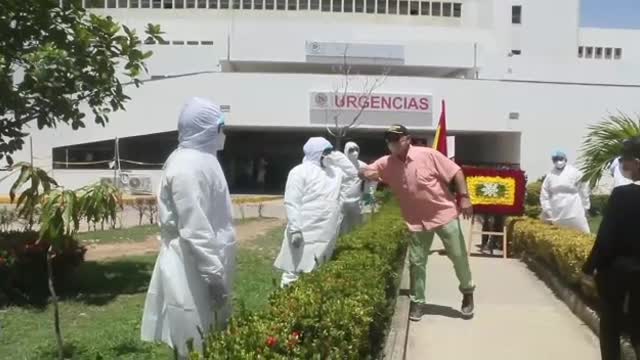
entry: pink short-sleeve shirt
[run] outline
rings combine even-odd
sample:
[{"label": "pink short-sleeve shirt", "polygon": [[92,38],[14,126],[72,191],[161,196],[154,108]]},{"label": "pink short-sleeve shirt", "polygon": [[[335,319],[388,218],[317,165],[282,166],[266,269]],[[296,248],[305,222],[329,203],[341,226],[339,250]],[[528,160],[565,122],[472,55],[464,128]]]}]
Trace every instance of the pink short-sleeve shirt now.
[{"label": "pink short-sleeve shirt", "polygon": [[430,148],[411,146],[405,161],[393,156],[384,156],[365,168],[364,173],[365,177],[370,178],[377,177],[389,186],[394,194],[398,198],[403,215],[410,231],[414,232],[434,230],[447,224],[459,216],[459,210],[454,196],[449,190],[449,184],[461,169],[458,165],[439,152]]}]

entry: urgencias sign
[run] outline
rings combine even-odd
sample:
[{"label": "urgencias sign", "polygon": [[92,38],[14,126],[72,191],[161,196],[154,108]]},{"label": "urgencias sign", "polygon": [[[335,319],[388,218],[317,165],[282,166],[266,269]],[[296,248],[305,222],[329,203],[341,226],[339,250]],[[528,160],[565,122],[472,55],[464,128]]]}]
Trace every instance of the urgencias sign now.
[{"label": "urgencias sign", "polygon": [[311,109],[339,110],[356,110],[365,109],[365,111],[382,111],[405,112],[432,112],[432,99],[431,95],[391,94],[358,94],[352,93],[342,94],[318,92],[312,93],[311,102]]},{"label": "urgencias sign", "polygon": [[388,126],[394,123],[400,123],[406,126],[423,127],[433,126],[433,97],[429,94],[401,94],[379,93],[368,94],[356,93],[337,93],[332,91],[324,92],[311,92],[309,100],[310,124],[327,125],[337,123],[341,125],[351,124],[354,118],[358,118],[357,123],[359,127],[376,126]]}]

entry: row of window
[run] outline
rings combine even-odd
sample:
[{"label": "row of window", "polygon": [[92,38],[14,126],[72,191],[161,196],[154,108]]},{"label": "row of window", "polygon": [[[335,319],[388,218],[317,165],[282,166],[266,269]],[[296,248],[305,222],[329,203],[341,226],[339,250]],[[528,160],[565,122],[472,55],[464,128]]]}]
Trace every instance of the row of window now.
[{"label": "row of window", "polygon": [[520,5],[516,5],[512,6],[512,24],[522,24],[522,6]]},{"label": "row of window", "polygon": [[89,8],[142,8],[165,9],[200,9],[204,8],[213,9],[283,10],[316,10],[326,12],[335,12],[381,14],[390,14],[431,16],[460,18],[462,14],[462,3],[431,1],[387,0],[84,0],[84,7]]},{"label": "row of window", "polygon": [[208,40],[204,41],[190,40],[185,41],[183,40],[175,40],[171,41],[164,39],[164,41],[156,42],[152,37],[148,37],[144,42],[144,44],[149,45],[181,45],[196,46],[200,45],[205,46],[213,46],[215,42]]},{"label": "row of window", "polygon": [[609,60],[611,59],[618,60],[622,59],[622,48],[601,47],[585,46],[579,46],[578,51],[578,58],[597,59],[605,59]]}]

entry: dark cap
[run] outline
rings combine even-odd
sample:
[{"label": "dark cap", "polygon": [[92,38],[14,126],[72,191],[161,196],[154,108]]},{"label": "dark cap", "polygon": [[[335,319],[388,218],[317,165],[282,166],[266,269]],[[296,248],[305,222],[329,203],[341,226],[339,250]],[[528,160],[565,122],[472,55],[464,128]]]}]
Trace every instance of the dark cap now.
[{"label": "dark cap", "polygon": [[385,132],[385,139],[396,138],[400,138],[400,137],[409,135],[409,131],[408,130],[405,126],[398,124],[394,124],[389,127]]},{"label": "dark cap", "polygon": [[640,136],[636,136],[625,141],[624,140],[622,153],[622,157],[626,159],[640,159]]}]

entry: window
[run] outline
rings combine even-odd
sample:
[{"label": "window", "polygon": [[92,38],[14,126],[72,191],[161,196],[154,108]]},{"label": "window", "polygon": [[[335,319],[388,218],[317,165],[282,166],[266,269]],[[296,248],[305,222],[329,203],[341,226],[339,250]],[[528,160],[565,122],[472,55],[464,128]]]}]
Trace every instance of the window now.
[{"label": "window", "polygon": [[220,1],[219,6],[220,9],[229,9],[229,0],[218,0]]},{"label": "window", "polygon": [[431,15],[434,16],[441,16],[441,3],[439,2],[432,2],[431,5]]},{"label": "window", "polygon": [[152,7],[155,8],[162,8],[162,0],[153,0],[152,3]]},{"label": "window", "polygon": [[140,4],[141,6],[139,7],[144,8],[149,8],[150,6],[150,0],[140,0]]},{"label": "window", "polygon": [[129,7],[132,8],[138,8],[139,6],[139,1],[137,0],[130,0],[129,3]]},{"label": "window", "polygon": [[355,12],[358,13],[364,13],[365,11],[365,1],[363,0],[356,0],[355,3]]},{"label": "window", "polygon": [[452,15],[452,3],[443,3],[442,15],[446,17],[451,17]]},{"label": "window", "polygon": [[195,0],[186,0],[186,7],[189,8],[195,8]]},{"label": "window", "polygon": [[516,5],[518,6],[512,6],[512,24],[521,24],[522,22],[522,6],[520,5]]},{"label": "window", "polygon": [[251,5],[251,0],[242,0],[242,8],[245,9],[251,9],[252,3]]},{"label": "window", "polygon": [[116,0],[107,0],[107,8],[116,8]]},{"label": "window", "polygon": [[300,10],[308,10],[309,4],[309,0],[299,0],[299,6]]},{"label": "window", "polygon": [[310,0],[310,10],[319,10],[320,8],[320,0]]},{"label": "window", "polygon": [[175,45],[184,45],[184,41],[179,40],[177,41],[176,40],[172,41],[172,44]]},{"label": "window", "polygon": [[174,8],[173,7],[173,1],[171,0],[164,0],[163,7],[163,8],[168,9]]},{"label": "window", "polygon": [[218,0],[208,0],[208,5],[210,9],[217,9],[218,7]]},{"label": "window", "polygon": [[197,3],[197,7],[200,8],[207,8],[207,0],[198,0]]},{"label": "window", "polygon": [[606,48],[605,51],[605,59],[612,59],[613,51],[613,49],[611,48]]},{"label": "window", "polygon": [[192,46],[194,46],[199,45],[199,41],[187,41],[186,44]]},{"label": "window", "polygon": [[586,53],[585,57],[588,58],[593,58],[593,49],[594,51],[593,47],[586,47]]},{"label": "window", "polygon": [[366,4],[366,13],[371,14],[375,13],[375,0],[365,0]]},{"label": "window", "polygon": [[603,49],[602,47],[599,47],[595,48],[595,58],[597,59],[601,59],[603,56]]},{"label": "window", "polygon": [[232,8],[235,9],[240,9],[241,1],[242,0],[230,0],[232,5]]},{"label": "window", "polygon": [[146,38],[144,42],[145,45],[152,45],[156,44],[156,42],[154,38],[150,36]]},{"label": "window", "polygon": [[104,8],[105,6],[105,0],[86,0],[85,5],[86,8]]},{"label": "window", "polygon": [[214,42],[212,41],[200,41],[200,43],[201,45],[212,46],[214,45]]},{"label": "window", "polygon": [[453,6],[453,16],[457,18],[460,18],[461,16],[462,8],[462,4],[460,3],[454,3]]},{"label": "window", "polygon": [[288,10],[294,11],[297,10],[298,4],[297,5],[297,0],[288,0]]},{"label": "window", "polygon": [[126,0],[118,0],[118,7],[121,8],[127,8],[128,6],[128,1]]},{"label": "window", "polygon": [[430,13],[430,3],[427,1],[422,1],[421,4],[421,15],[426,16],[428,16]]},{"label": "window", "polygon": [[410,4],[410,15],[416,16],[420,14],[420,8],[419,10],[420,3],[417,1],[412,1]]},{"label": "window", "polygon": [[347,13],[351,13],[354,11],[353,8],[353,0],[344,0],[344,12]]},{"label": "window", "polygon": [[614,53],[614,59],[618,60],[622,58],[622,49],[620,48],[615,48]]},{"label": "window", "polygon": [[388,14],[394,14],[394,15],[398,13],[398,1],[396,0],[389,0],[388,3],[389,3]]},{"label": "window", "polygon": [[579,46],[578,51],[578,56],[579,58],[583,58],[584,56],[584,48],[583,46]]},{"label": "window", "polygon": [[335,12],[342,12],[342,0],[332,0],[332,11]]},{"label": "window", "polygon": [[515,49],[511,50],[511,55],[517,56],[515,55],[521,55],[522,53],[522,51],[518,49]]},{"label": "window", "polygon": [[407,0],[400,0],[399,3],[399,8],[400,12],[398,12],[402,15],[408,15],[409,11],[409,4]]},{"label": "window", "polygon": [[324,12],[330,12],[331,10],[331,0],[320,0],[321,2],[321,10]]},{"label": "window", "polygon": [[162,40],[158,43],[161,45],[169,45],[170,43],[170,41],[166,40]]},{"label": "window", "polygon": [[386,0],[377,0],[377,13],[380,14],[386,14]]},{"label": "window", "polygon": [[175,1],[175,5],[174,5],[176,9],[180,9],[184,8],[185,5],[184,0],[173,0]]}]

